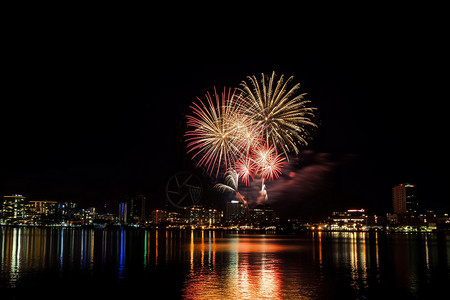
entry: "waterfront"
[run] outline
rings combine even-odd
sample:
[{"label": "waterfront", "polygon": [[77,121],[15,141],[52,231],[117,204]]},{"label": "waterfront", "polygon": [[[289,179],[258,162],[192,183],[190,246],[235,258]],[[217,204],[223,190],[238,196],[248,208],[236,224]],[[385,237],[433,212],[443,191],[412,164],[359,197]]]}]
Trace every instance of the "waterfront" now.
[{"label": "waterfront", "polygon": [[1,267],[0,286],[2,299],[16,299],[37,296],[53,299],[69,296],[78,296],[88,299],[102,297],[117,299],[134,295],[143,295],[150,297],[163,294],[163,298],[212,299],[328,299],[431,298],[446,290],[450,281],[450,236],[442,234],[391,234],[376,232],[307,232],[297,235],[243,234],[209,230],[146,230],[142,229],[112,230],[65,228],[1,227],[0,245]]}]

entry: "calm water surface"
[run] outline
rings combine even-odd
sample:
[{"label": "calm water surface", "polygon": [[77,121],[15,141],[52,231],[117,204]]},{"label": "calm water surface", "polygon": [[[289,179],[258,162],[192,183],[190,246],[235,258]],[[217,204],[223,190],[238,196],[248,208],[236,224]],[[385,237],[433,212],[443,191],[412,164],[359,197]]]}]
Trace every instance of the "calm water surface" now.
[{"label": "calm water surface", "polygon": [[440,292],[448,293],[450,285],[450,236],[435,234],[397,234],[336,232],[330,233],[305,233],[301,235],[284,236],[278,235],[232,234],[215,231],[122,230],[17,228],[1,227],[0,232],[0,299],[24,299],[37,296],[52,299],[71,299],[79,297],[85,299],[137,297],[144,299],[380,299],[437,299]]}]

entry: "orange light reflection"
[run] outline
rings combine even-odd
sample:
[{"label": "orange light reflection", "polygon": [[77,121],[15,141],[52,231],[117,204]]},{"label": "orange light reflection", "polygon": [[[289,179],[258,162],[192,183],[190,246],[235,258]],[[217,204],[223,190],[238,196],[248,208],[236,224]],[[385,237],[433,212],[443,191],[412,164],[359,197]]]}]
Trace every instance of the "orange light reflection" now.
[{"label": "orange light reflection", "polygon": [[[193,232],[191,234],[189,249],[191,260],[191,270],[192,274],[187,279],[184,285],[183,296],[186,299],[259,299],[270,297],[272,299],[282,299],[282,286],[281,275],[279,267],[280,262],[276,257],[276,252],[295,246],[279,245],[274,239],[269,242],[262,239],[243,238],[235,237],[228,239],[221,239],[217,241],[214,234],[206,240],[202,232],[198,243],[194,243]],[[217,252],[221,254],[229,253],[227,267],[227,271],[221,270],[217,270],[215,264]],[[204,264],[205,251],[212,256],[212,264]],[[202,258],[198,261],[192,259],[197,253]],[[207,261],[211,261],[209,257]]]}]

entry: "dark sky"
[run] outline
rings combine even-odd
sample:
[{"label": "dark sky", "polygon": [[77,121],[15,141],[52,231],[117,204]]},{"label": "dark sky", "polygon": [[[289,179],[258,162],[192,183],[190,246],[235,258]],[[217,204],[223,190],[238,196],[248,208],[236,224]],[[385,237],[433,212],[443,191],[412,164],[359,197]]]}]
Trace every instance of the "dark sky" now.
[{"label": "dark sky", "polygon": [[[448,63],[436,23],[425,27],[412,18],[382,26],[366,24],[324,29],[312,40],[297,44],[292,41],[266,46],[262,40],[235,40],[222,36],[205,39],[203,35],[188,39],[183,35],[155,36],[153,29],[143,30],[133,36],[95,29],[68,27],[19,28],[8,36],[7,53],[2,59],[3,69],[1,112],[2,155],[0,162],[0,194],[20,193],[35,200],[77,201],[86,206],[99,206],[107,203],[115,209],[116,203],[135,193],[147,194],[154,208],[164,204],[164,186],[171,175],[180,170],[193,170],[193,164],[186,155],[182,137],[190,103],[214,87],[237,86],[247,76],[272,71],[294,77],[316,108],[320,126],[313,140],[300,157],[292,161],[280,181],[267,185],[273,206],[284,215],[294,212],[302,216],[327,214],[331,211],[363,207],[378,214],[391,210],[391,187],[405,181],[417,184],[419,199],[425,208],[448,209],[442,168],[447,165],[444,125],[447,93],[443,92]],[[289,182],[288,173],[306,184],[295,183],[287,193],[280,192],[280,187]],[[205,177],[205,190],[210,189],[211,179]],[[209,190],[208,197],[218,197]],[[291,27],[292,33],[301,28]]]}]

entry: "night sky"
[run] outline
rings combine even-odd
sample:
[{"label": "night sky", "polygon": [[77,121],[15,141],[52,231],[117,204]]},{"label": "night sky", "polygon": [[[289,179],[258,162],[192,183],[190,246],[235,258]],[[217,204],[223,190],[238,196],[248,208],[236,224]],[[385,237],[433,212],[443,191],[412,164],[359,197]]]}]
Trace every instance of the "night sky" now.
[{"label": "night sky", "polygon": [[7,55],[3,56],[1,116],[2,152],[0,164],[0,194],[21,193],[31,200],[75,201],[86,207],[107,205],[106,209],[116,213],[116,203],[140,192],[148,196],[151,208],[165,207],[164,186],[172,174],[184,170],[194,171],[202,177],[205,191],[204,204],[221,202],[224,198],[210,190],[215,180],[203,175],[186,154],[182,136],[190,103],[215,87],[237,87],[246,76],[273,72],[293,76],[317,110],[319,128],[310,144],[297,159],[292,159],[280,180],[267,185],[271,204],[281,215],[316,216],[328,215],[331,211],[362,207],[373,213],[390,212],[392,208],[391,189],[396,183],[409,182],[417,184],[418,198],[423,208],[448,209],[448,202],[443,174],[448,162],[445,141],[444,113],[447,108],[447,93],[443,92],[446,65],[444,43],[429,26],[424,28],[411,20],[408,26],[401,22],[395,26],[350,27],[329,29],[317,39],[297,45],[291,41],[281,47],[264,47],[263,43],[245,43],[219,35],[216,39],[207,40],[199,36],[187,43],[183,34],[162,38],[151,31],[141,32],[132,37],[84,29],[79,34],[77,28],[44,30],[29,28],[11,36]]}]

